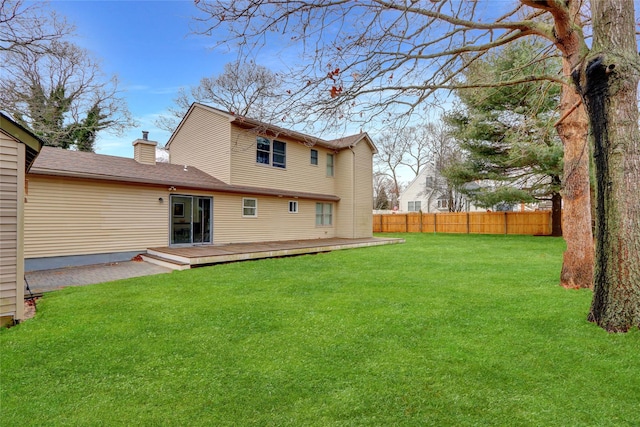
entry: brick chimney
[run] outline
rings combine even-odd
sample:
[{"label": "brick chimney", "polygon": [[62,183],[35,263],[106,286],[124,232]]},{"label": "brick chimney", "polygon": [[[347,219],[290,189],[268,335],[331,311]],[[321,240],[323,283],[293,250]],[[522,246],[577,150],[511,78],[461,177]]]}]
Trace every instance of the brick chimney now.
[{"label": "brick chimney", "polygon": [[143,164],[156,165],[156,150],[157,142],[148,140],[148,131],[142,131],[142,139],[136,139],[132,144],[134,148],[134,159],[139,163]]}]

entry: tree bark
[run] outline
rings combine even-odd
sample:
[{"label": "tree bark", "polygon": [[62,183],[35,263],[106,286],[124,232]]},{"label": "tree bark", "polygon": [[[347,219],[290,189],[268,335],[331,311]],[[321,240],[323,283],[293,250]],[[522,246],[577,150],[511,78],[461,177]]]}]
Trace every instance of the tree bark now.
[{"label": "tree bark", "polygon": [[589,115],[594,149],[594,159],[596,179],[596,234],[594,294],[588,319],[610,332],[625,332],[633,327],[640,327],[640,190],[640,132],[638,125],[637,86],[640,79],[640,62],[638,58],[634,27],[634,3],[627,0],[591,1],[594,31],[592,52],[573,73],[574,81],[581,95]]},{"label": "tree bark", "polygon": [[[567,247],[563,257],[563,265],[560,277],[560,284],[567,288],[591,288],[593,284],[594,264],[594,245],[593,241],[589,171],[590,161],[588,138],[588,118],[580,97],[575,88],[565,85],[562,90],[560,104],[560,111],[564,119],[560,121],[556,128],[564,147],[563,198],[563,234]],[[562,5],[558,3],[552,7],[551,12],[554,17],[554,32],[558,49],[562,52],[563,62],[563,75],[569,77],[572,71],[589,51],[583,36],[579,10],[580,2],[572,1]]]},{"label": "tree bark", "polygon": [[[586,112],[578,94],[572,87],[564,86],[562,92],[560,106],[560,111],[565,112],[577,105],[574,111],[570,114],[556,127],[564,147],[564,165],[563,188],[562,194],[564,206],[562,215],[563,235],[567,246],[563,256],[563,264],[560,277],[560,283],[564,288],[592,288],[594,269],[594,249],[592,225],[589,169],[590,158],[588,140],[588,124]],[[569,62],[565,60],[563,66],[566,75],[570,74]]]}]

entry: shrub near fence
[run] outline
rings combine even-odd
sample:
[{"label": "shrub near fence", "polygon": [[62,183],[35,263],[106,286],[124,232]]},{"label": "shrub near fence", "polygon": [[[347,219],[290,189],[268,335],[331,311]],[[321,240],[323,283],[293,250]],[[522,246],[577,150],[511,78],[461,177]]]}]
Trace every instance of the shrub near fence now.
[{"label": "shrub near fence", "polygon": [[551,235],[551,211],[538,211],[534,212],[471,212],[421,213],[417,212],[397,214],[373,214],[373,232],[415,232],[450,233],[483,234],[512,234],[535,235]]}]

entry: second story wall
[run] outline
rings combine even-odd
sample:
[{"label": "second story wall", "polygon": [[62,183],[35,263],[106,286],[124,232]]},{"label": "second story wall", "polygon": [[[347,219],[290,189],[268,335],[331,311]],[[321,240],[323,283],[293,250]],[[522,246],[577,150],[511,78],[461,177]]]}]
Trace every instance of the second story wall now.
[{"label": "second story wall", "polygon": [[336,181],[336,193],[341,199],[336,210],[336,233],[338,237],[349,238],[353,238],[353,229],[355,221],[355,212],[354,207],[356,195],[355,192],[355,181],[354,170],[356,162],[356,157],[355,152],[350,149],[344,149],[335,156],[335,163],[336,177],[340,177]]},{"label": "second story wall", "polygon": [[[285,167],[274,167],[270,160],[269,165],[257,162],[257,138],[259,134],[252,130],[242,129],[236,126],[232,126],[231,143],[231,185],[250,186],[326,194],[336,194],[335,181],[340,178],[336,172],[334,177],[327,177],[327,154],[334,152],[317,145],[307,146],[290,138],[284,137],[267,137],[271,144],[270,149],[273,150],[273,140],[285,142]],[[311,150],[317,150],[317,165],[311,164]]]},{"label": "second story wall", "polygon": [[209,110],[205,107],[196,106],[190,110],[188,119],[183,121],[179,130],[174,135],[169,148],[170,154],[170,163],[193,166],[228,184],[231,183],[231,149],[230,145],[231,137],[231,127],[228,116]]},{"label": "second story wall", "polygon": [[340,151],[336,159],[336,173],[342,179],[336,180],[337,194],[341,199],[337,209],[336,230],[337,237],[352,238],[372,237],[372,228],[373,180],[372,171],[373,153],[366,141],[362,140],[351,148]]},{"label": "second story wall", "polygon": [[363,140],[355,146],[354,150],[356,154],[355,173],[355,211],[354,238],[358,238],[371,237],[373,228],[372,219],[373,197],[373,153],[369,146]]}]

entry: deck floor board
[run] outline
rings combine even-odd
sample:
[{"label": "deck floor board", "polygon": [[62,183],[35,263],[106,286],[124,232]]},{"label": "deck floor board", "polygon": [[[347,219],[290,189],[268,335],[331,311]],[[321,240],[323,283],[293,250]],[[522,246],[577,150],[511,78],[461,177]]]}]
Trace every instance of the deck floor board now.
[{"label": "deck floor board", "polygon": [[160,247],[148,248],[149,253],[187,263],[193,267],[200,265],[207,265],[226,262],[306,254],[380,245],[402,243],[404,239],[371,237],[355,239],[337,238],[280,241],[249,243],[240,243],[216,245],[209,245],[182,247]]}]

